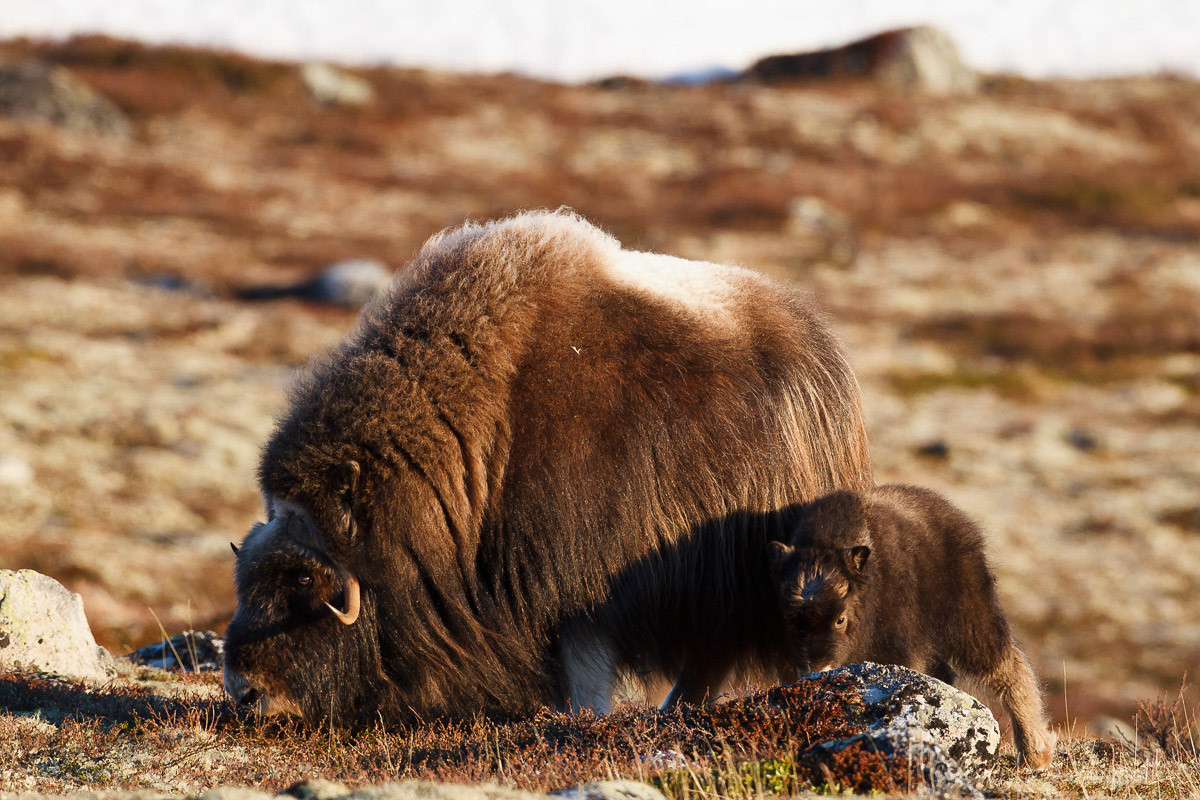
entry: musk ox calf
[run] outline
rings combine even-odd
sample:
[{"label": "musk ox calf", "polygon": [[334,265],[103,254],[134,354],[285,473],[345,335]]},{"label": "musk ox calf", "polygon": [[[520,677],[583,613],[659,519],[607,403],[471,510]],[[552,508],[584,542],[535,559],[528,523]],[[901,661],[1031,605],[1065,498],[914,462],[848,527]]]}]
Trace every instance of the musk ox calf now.
[{"label": "musk ox calf", "polygon": [[837,491],[799,509],[799,522],[789,541],[770,543],[770,563],[797,668],[800,672],[824,671],[849,663],[867,661],[911,667],[952,684],[958,671],[981,682],[997,694],[1012,718],[1019,758],[1036,768],[1049,764],[1057,736],[1048,728],[1036,679],[1025,657],[1014,641],[986,560],[982,533],[965,514],[935,492],[910,486],[888,485],[865,491]]},{"label": "musk ox calf", "polygon": [[773,588],[759,578],[769,542],[783,535],[777,511],[836,489],[869,487],[871,472],[857,384],[842,350],[803,293],[742,269],[623,250],[615,240],[573,214],[541,212],[452,230],[432,238],[368,309],[345,342],[306,370],[264,451],[259,472],[268,518],[248,533],[236,559],[237,610],[226,635],[225,685],[239,702],[314,717],[397,717],[526,711],[540,707],[609,710],[615,681],[632,673],[671,680],[686,673],[672,699],[700,699],[735,668],[784,669],[789,663]]}]

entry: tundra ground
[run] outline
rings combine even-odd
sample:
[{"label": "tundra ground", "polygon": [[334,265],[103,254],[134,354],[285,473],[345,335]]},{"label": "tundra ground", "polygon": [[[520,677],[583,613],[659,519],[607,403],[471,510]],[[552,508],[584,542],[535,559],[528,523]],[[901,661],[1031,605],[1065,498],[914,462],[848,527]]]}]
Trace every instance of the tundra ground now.
[{"label": "tundra ground", "polygon": [[[972,97],[897,97],[860,85],[771,88],[749,86],[555,85],[517,77],[368,69],[379,99],[366,108],[319,107],[307,100],[294,66],[206,52],[88,39],[59,44],[0,43],[0,58],[39,55],[64,64],[131,116],[133,136],[109,138],[0,119],[0,566],[42,570],[82,594],[97,638],[118,654],[186,627],[221,627],[233,611],[229,549],[260,513],[253,468],[294,369],[349,328],[354,314],[290,300],[254,304],[236,299],[243,289],[300,280],[335,258],[370,256],[398,269],[428,235],[441,227],[531,207],[571,205],[634,247],[750,266],[813,288],[848,346],[863,389],[879,480],[921,483],[944,493],[982,523],[1014,627],[1044,681],[1055,719],[1097,729],[1200,670],[1200,192],[1200,82],[1170,77],[1044,82],[993,77]],[[1150,794],[1154,767],[1121,760],[1098,776],[1128,775],[1135,794]],[[1126,757],[1095,742],[1076,742],[1066,752],[1078,766]],[[1041,778],[1014,778],[1014,792],[1037,791]]]},{"label": "tundra ground", "polygon": [[[737,703],[664,713],[628,705],[607,717],[567,716],[547,711],[530,718],[428,722],[401,729],[372,725],[337,729],[254,717],[225,698],[216,675],[181,676],[150,669],[126,669],[126,674],[103,688],[13,676],[0,679],[0,736],[13,744],[0,758],[0,797],[126,791],[196,795],[225,784],[276,793],[314,776],[352,788],[408,780],[501,785],[535,791],[553,790],[595,780],[633,778],[659,787],[670,800],[701,797],[743,800],[773,796],[903,793],[920,789],[907,765],[865,750],[844,752],[834,759],[816,761],[801,755],[811,743],[853,735],[856,692],[845,693],[835,677],[783,689],[783,711],[760,712],[752,705]],[[1078,736],[1065,741],[1052,767],[1036,772],[1018,770],[1011,746],[1004,744],[998,765],[980,786],[991,797],[1184,797],[1200,793],[1195,710],[1178,703],[1158,706],[1173,723],[1148,708],[1137,718],[1144,727],[1140,741],[1121,742]]]}]

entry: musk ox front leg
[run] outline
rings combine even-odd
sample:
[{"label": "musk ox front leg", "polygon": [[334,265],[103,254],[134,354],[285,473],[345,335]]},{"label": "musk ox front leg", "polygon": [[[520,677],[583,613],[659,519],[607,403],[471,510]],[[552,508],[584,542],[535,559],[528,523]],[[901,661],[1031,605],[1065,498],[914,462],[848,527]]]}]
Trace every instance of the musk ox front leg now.
[{"label": "musk ox front leg", "polygon": [[563,628],[560,637],[560,662],[563,670],[564,706],[561,710],[572,713],[588,711],[597,714],[611,713],[616,677],[616,654],[610,639],[606,635],[586,623],[570,623]]}]

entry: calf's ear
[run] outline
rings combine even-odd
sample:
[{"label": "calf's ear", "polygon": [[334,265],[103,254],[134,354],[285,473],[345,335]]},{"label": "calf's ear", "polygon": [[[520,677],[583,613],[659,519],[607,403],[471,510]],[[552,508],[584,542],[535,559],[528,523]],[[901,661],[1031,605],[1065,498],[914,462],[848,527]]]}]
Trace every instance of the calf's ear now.
[{"label": "calf's ear", "polygon": [[869,547],[865,546],[858,546],[845,549],[845,560],[847,568],[854,576],[861,576],[865,568],[871,551]]},{"label": "calf's ear", "polygon": [[768,543],[768,559],[772,576],[777,578],[781,575],[784,563],[790,555],[794,552],[794,548],[780,541],[772,541]]}]

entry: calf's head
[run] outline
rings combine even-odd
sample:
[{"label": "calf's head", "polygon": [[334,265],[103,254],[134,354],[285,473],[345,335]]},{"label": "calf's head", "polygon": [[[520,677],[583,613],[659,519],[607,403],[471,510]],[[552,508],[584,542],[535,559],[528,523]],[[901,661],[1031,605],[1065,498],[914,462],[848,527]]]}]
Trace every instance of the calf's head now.
[{"label": "calf's head", "polygon": [[840,493],[813,503],[788,542],[771,542],[769,546],[770,572],[775,585],[785,626],[785,636],[797,668],[803,674],[829,670],[848,663],[855,646],[856,634],[861,623],[868,580],[868,565],[871,553],[870,540],[861,506],[854,495]]},{"label": "calf's head", "polygon": [[[352,541],[354,524],[350,509],[321,525],[303,504],[271,497],[268,501],[268,521],[254,525],[239,548],[235,546],[237,609],[227,630],[224,669],[224,686],[234,700],[264,713],[292,713],[311,718],[324,716],[343,717],[358,709],[373,690],[371,676],[378,674],[371,595],[346,563],[332,556],[329,541]],[[341,530],[325,531],[320,528],[340,526]]]}]

